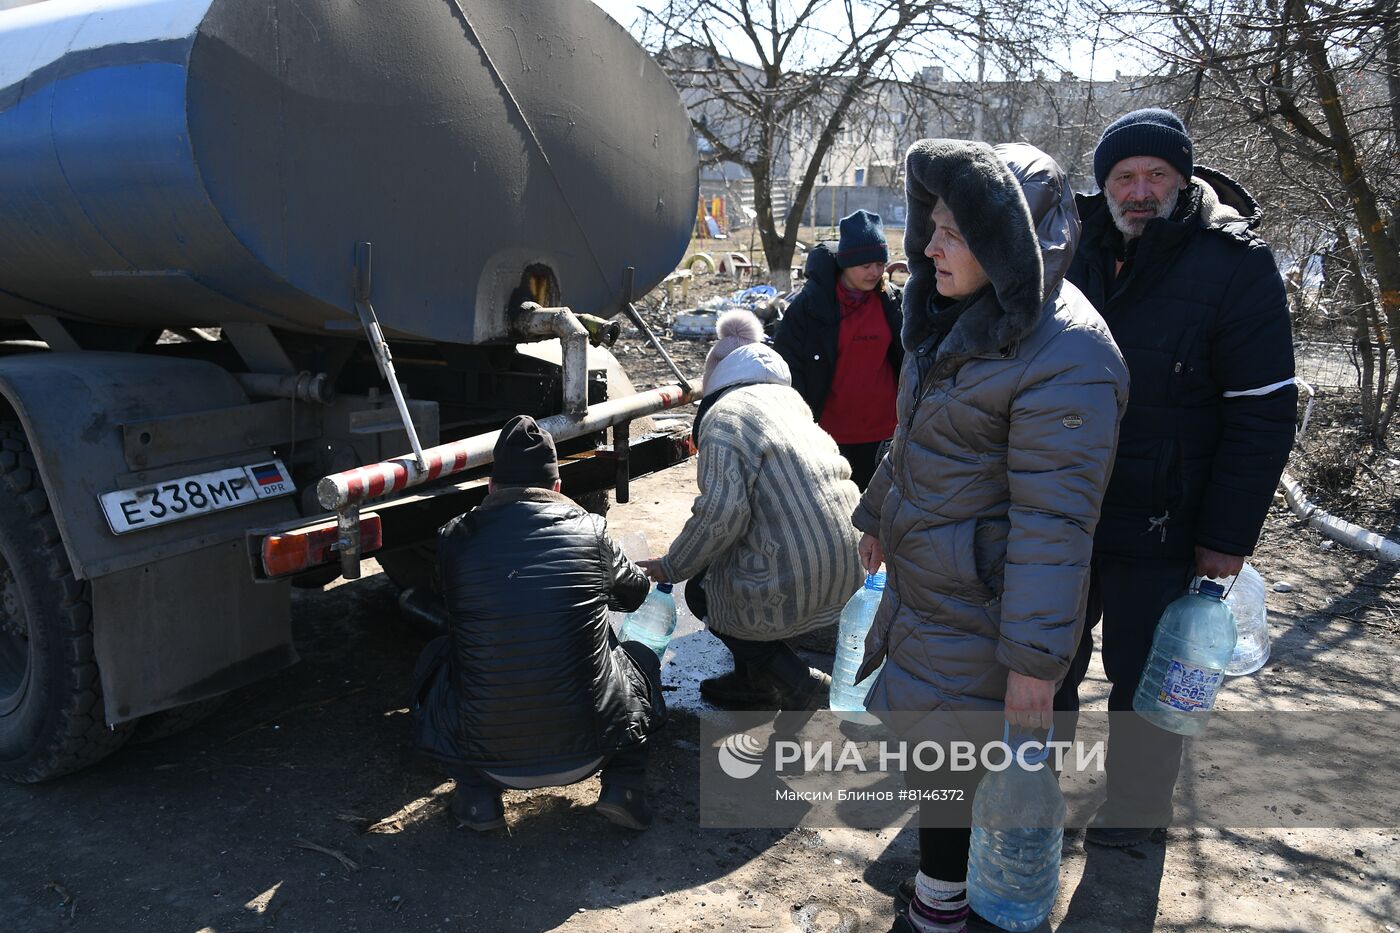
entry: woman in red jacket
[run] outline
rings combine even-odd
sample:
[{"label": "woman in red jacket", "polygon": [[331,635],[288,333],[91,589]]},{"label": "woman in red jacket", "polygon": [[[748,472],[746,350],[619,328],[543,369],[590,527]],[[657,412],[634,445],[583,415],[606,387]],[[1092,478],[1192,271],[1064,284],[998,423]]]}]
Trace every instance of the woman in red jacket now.
[{"label": "woman in red jacket", "polygon": [[863,492],[877,464],[880,444],[892,436],[896,421],[895,409],[896,387],[904,352],[898,338],[902,324],[900,290],[889,282],[884,270],[890,256],[878,215],[860,209],[840,221],[840,240],[835,250],[821,243],[807,255],[805,286],[785,312],[773,345],[790,367],[793,386],[812,409],[815,419],[834,439],[852,468],[852,479]]}]

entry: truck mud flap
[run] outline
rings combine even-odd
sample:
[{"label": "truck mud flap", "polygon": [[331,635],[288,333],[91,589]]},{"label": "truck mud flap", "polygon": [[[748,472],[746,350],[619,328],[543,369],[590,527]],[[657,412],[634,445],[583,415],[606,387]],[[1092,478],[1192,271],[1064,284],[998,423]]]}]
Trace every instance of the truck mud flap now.
[{"label": "truck mud flap", "polygon": [[245,541],[237,540],[179,555],[93,579],[94,603],[103,606],[103,621],[94,631],[95,648],[109,723],[118,723],[227,692],[267,676],[298,661],[290,630],[290,586],[286,582],[257,585],[248,577]]}]

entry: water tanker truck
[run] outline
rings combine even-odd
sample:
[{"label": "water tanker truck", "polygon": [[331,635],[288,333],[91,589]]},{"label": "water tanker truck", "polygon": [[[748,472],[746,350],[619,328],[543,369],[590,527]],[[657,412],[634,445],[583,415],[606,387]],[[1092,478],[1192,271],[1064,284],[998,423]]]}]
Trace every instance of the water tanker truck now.
[{"label": "water tanker truck", "polygon": [[289,589],[356,575],[369,554],[404,588],[406,608],[426,611],[435,528],[481,499],[496,429],[515,413],[535,414],[560,438],[565,492],[596,507],[615,487],[688,456],[686,438],[642,432],[647,415],[692,399],[688,382],[635,394],[606,348],[633,302],[673,269],[686,248],[697,197],[696,146],[685,110],[667,77],[625,31],[587,0],[46,0],[0,13],[0,774],[19,782],[47,779],[94,763],[137,733],[178,727],[227,692],[294,663]]}]

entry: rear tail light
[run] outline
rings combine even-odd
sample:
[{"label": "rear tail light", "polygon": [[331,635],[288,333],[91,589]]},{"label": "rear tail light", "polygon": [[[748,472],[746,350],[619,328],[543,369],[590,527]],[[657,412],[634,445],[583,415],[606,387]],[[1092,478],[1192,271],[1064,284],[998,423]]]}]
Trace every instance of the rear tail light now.
[{"label": "rear tail light", "polygon": [[[269,535],[263,539],[261,553],[263,572],[270,578],[286,576],[335,562],[338,558],[338,532],[336,520],[332,519],[325,522],[292,531]],[[382,527],[380,517],[374,513],[366,513],[360,516],[360,552],[365,555],[382,547]]]}]

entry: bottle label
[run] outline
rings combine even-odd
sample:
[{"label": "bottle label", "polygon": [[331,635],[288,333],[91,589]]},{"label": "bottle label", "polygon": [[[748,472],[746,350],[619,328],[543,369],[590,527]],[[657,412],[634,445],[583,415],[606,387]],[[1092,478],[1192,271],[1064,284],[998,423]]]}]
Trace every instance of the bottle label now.
[{"label": "bottle label", "polygon": [[1193,712],[1211,709],[1217,692],[1224,676],[1224,671],[1190,665],[1174,658],[1170,663],[1159,692],[1158,701],[1167,706],[1186,712]]}]

